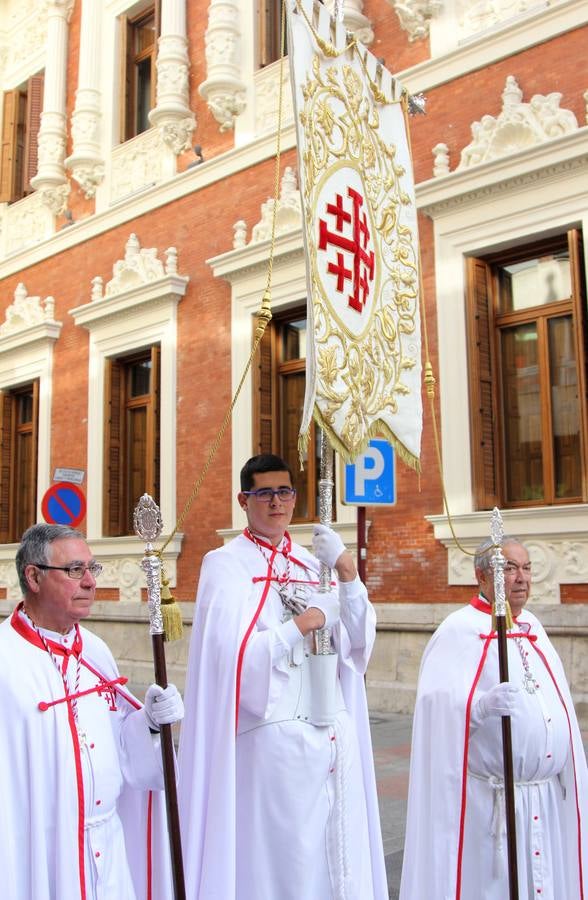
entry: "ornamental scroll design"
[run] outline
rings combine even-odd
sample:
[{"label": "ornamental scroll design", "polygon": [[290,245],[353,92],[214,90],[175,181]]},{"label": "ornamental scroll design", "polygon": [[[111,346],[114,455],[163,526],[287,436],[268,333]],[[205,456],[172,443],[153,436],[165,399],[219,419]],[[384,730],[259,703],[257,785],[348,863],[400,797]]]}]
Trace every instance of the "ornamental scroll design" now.
[{"label": "ornamental scroll design", "polygon": [[[316,54],[302,91],[304,103],[299,116],[305,135],[303,206],[307,229],[311,234],[323,215],[322,241],[308,241],[318,378],[317,399],[325,425],[330,428],[335,418],[345,417],[339,432],[351,454],[358,452],[374,422],[381,422],[398,413],[399,397],[412,393],[405,375],[418,364],[418,260],[415,235],[405,222],[412,200],[402,183],[407,171],[398,161],[397,144],[386,142],[380,132],[380,116],[355,69],[348,65],[321,67],[320,59]],[[346,204],[345,217],[359,215],[366,238],[353,254],[362,256],[359,284],[350,297],[349,305],[369,313],[362,333],[355,333],[335,316],[328,316],[328,303],[323,289],[325,265],[317,258],[321,248],[329,250],[327,271],[348,272],[351,267],[335,263],[349,247],[342,236],[336,236],[340,222],[337,213],[341,204]],[[333,172],[332,203],[319,205],[320,198],[329,196],[329,172]],[[348,180],[347,196],[338,195],[335,184]]]}]

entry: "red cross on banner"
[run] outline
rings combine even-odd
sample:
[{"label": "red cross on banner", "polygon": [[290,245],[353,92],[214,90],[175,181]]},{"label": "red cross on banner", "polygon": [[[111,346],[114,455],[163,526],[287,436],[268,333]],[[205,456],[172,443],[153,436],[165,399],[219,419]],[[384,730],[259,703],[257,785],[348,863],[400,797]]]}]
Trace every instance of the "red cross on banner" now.
[{"label": "red cross on banner", "polygon": [[[335,218],[334,226],[335,231],[330,230],[327,220],[319,218],[319,228],[318,251],[328,250],[330,244],[342,249],[346,254],[338,252],[336,256],[336,262],[329,261],[327,268],[328,273],[336,276],[336,290],[340,293],[344,293],[346,281],[351,280],[352,293],[348,297],[349,306],[361,313],[365,305],[374,276],[375,261],[373,248],[368,250],[371,245],[371,235],[365,212],[360,212],[364,202],[363,196],[355,189],[348,187],[347,194],[351,201],[351,213],[343,209],[343,199],[340,193],[336,194],[335,203],[326,203],[326,215]],[[346,255],[351,257],[351,268],[345,268]],[[346,235],[346,230],[350,230],[350,236]]]}]

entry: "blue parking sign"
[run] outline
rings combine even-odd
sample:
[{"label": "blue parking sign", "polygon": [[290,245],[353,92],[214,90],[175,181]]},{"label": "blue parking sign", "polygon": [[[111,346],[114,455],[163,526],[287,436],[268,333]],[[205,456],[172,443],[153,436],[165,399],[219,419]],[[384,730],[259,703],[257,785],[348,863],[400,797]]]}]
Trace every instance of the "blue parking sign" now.
[{"label": "blue parking sign", "polygon": [[375,438],[370,440],[368,447],[353,463],[344,465],[344,496],[342,502],[348,505],[394,505],[396,501],[395,490],[395,457],[393,448],[389,442],[381,438]]}]

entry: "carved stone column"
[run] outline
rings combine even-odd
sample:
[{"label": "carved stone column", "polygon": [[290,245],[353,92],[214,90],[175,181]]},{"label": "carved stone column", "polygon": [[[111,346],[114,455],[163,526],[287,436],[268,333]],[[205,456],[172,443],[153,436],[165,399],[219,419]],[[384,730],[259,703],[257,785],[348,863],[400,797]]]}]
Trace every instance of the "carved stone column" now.
[{"label": "carved stone column", "polygon": [[[371,44],[374,38],[374,34],[370,20],[364,15],[363,10],[364,0],[343,0],[343,22],[347,30],[355,35],[357,39],[365,45]],[[325,4],[333,16],[336,0],[326,0]]]},{"label": "carved stone column", "polygon": [[65,210],[69,191],[69,185],[66,177],[64,163],[66,140],[66,117],[65,113],[68,25],[75,0],[49,0],[47,8],[47,45],[43,107],[38,138],[38,173],[31,181],[32,187],[41,194],[44,203],[54,215],[59,215]]},{"label": "carved stone column", "polygon": [[100,59],[102,7],[93,0],[83,0],[82,13],[78,81],[78,86],[71,127],[73,140],[73,154],[65,160],[65,164],[72,170],[72,175],[82,188],[87,198],[94,197],[97,185],[104,179],[104,162],[101,152],[100,142],[101,96],[99,88],[100,78]]},{"label": "carved stone column", "polygon": [[157,71],[157,105],[149,114],[150,123],[159,129],[162,140],[177,154],[190,147],[192,133],[196,125],[195,117],[189,106],[189,95],[188,72],[189,67],[188,46],[186,34],[186,0],[166,0],[162,5],[161,35],[158,42]]},{"label": "carved stone column", "polygon": [[239,3],[235,0],[210,0],[208,25],[205,37],[207,72],[208,77],[199,87],[200,94],[205,99],[212,114],[220,126],[220,131],[224,132],[234,127],[236,117],[244,111],[246,104],[245,94],[246,88],[240,76],[241,52],[241,37],[239,11]]}]

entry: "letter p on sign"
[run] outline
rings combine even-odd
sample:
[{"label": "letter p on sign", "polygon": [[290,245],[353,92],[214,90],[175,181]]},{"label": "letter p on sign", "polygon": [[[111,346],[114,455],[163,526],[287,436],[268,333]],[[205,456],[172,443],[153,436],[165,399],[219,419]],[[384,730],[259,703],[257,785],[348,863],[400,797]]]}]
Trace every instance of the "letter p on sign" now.
[{"label": "letter p on sign", "polygon": [[357,457],[354,463],[345,465],[344,490],[343,503],[351,505],[393,505],[395,501],[395,464],[393,447],[385,440],[378,438],[371,440],[365,452]]}]

